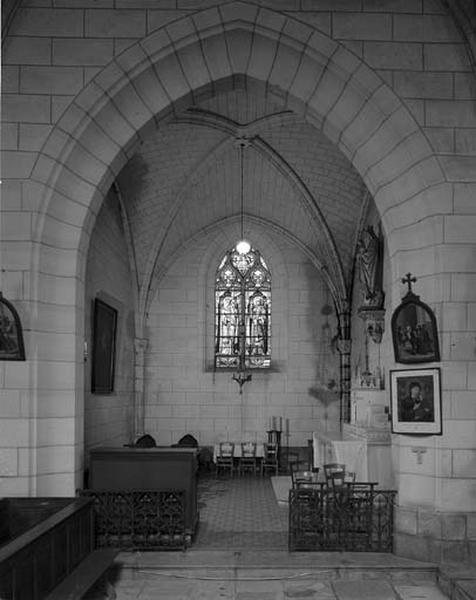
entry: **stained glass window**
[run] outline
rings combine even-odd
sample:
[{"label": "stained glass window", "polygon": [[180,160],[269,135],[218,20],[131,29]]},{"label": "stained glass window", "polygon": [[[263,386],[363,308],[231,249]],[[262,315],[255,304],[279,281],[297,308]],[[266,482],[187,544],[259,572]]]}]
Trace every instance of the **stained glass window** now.
[{"label": "stained glass window", "polygon": [[251,248],[245,253],[240,253],[234,248],[226,253],[217,269],[215,283],[215,368],[237,368],[241,364],[248,368],[269,368],[271,361],[271,276],[265,261],[257,249]]}]

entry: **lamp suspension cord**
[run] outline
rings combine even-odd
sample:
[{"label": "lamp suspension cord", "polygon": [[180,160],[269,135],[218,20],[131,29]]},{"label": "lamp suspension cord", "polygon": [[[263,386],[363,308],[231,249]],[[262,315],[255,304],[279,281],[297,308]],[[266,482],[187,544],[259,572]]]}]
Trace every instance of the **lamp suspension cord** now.
[{"label": "lamp suspension cord", "polygon": [[244,144],[240,142],[240,228],[241,234],[240,241],[244,241],[244,180],[244,154],[243,156],[244,148]]}]

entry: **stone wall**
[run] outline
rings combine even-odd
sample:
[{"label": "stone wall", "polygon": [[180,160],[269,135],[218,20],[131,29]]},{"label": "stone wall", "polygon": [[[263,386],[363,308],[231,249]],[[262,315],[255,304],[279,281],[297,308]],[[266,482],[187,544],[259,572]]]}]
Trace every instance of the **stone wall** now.
[{"label": "stone wall", "polygon": [[[204,446],[228,439],[239,442],[247,439],[265,441],[270,417],[282,416],[284,428],[289,419],[289,445],[305,447],[317,427],[325,428],[325,407],[319,399],[331,379],[337,380],[339,359],[330,347],[330,340],[336,333],[335,312],[327,318],[320,312],[326,303],[332,303],[319,273],[301,252],[286,242],[247,225],[248,237],[262,253],[272,273],[272,366],[270,370],[254,370],[251,382],[244,384],[242,396],[230,371],[213,371],[214,304],[213,287],[216,268],[238,231],[226,228],[202,240],[180,256],[161,281],[158,292],[150,308],[147,323],[148,346],[146,364],[146,430],[154,436],[160,444],[176,443],[185,433],[192,433]],[[327,412],[328,420],[337,428],[339,409],[338,393]],[[322,330],[327,320],[330,328]]]},{"label": "stone wall", "polygon": [[[303,0],[242,4],[215,3],[204,0],[162,0],[151,8],[148,0],[78,0],[72,9],[66,2],[26,0],[16,13],[3,49],[3,68],[2,291],[17,305],[26,330],[27,362],[0,364],[1,403],[2,487],[6,493],[73,493],[82,469],[82,425],[85,255],[99,206],[116,174],[132,153],[143,131],[156,125],[162,115],[194,90],[209,90],[238,71],[285,93],[291,107],[317,126],[347,155],[372,193],[385,230],[389,261],[389,308],[394,309],[401,300],[401,276],[410,271],[419,278],[418,294],[435,309],[441,334],[444,435],[420,443],[401,435],[395,441],[395,463],[400,474],[400,503],[416,515],[422,508],[441,514],[466,513],[476,497],[475,441],[476,435],[475,370],[476,294],[475,248],[476,120],[474,109],[475,82],[465,44],[448,11],[450,4],[432,0],[344,0],[338,2]],[[413,464],[412,445],[426,444],[425,473]],[[210,32],[214,31],[219,44],[229,43],[229,53],[211,51]],[[280,9],[268,12],[262,4]]]},{"label": "stone wall", "polygon": [[[88,464],[88,451],[91,447],[100,445],[119,446],[133,441],[134,429],[133,405],[134,401],[134,344],[135,330],[132,280],[129,258],[117,196],[112,190],[103,203],[95,225],[91,239],[86,270],[85,337],[88,350],[88,355],[84,370],[85,376],[84,436],[85,464]],[[93,338],[93,304],[96,297],[118,310],[116,341],[114,387],[113,393],[107,394],[91,393],[91,379]]]}]

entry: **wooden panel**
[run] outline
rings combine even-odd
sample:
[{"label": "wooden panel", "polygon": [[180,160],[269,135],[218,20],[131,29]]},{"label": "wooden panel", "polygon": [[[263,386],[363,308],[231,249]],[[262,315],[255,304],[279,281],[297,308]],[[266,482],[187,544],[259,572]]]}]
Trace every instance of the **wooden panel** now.
[{"label": "wooden panel", "polygon": [[198,521],[197,474],[198,464],[196,448],[138,448],[122,447],[120,448],[95,448],[90,451],[90,477],[89,488],[93,490],[116,491],[138,490],[179,491],[183,490],[185,494],[185,530],[193,535]]},{"label": "wooden panel", "polygon": [[[93,504],[90,500],[70,498],[53,498],[49,499],[35,498],[9,498],[9,509],[15,516],[14,529],[23,532],[0,547],[0,598],[7,600],[42,600],[92,549],[93,541],[92,532]],[[25,530],[23,523],[35,524]]]}]

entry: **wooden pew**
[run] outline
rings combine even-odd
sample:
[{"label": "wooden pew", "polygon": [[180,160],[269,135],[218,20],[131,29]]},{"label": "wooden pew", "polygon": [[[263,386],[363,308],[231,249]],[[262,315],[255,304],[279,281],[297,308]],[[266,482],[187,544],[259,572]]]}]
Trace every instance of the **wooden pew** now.
[{"label": "wooden pew", "polygon": [[106,572],[116,557],[119,551],[115,549],[108,548],[96,550],[90,553],[51,593],[47,596],[45,600],[80,600],[84,595]]}]

